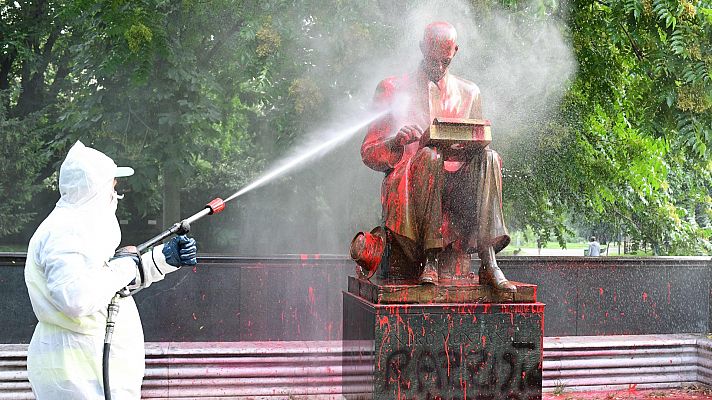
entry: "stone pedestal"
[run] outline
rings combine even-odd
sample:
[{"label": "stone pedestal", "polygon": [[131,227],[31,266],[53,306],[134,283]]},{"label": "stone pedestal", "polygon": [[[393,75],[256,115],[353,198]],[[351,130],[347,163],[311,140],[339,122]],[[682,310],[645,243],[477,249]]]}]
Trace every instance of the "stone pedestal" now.
[{"label": "stone pedestal", "polygon": [[448,399],[541,399],[544,304],[536,302],[536,285],[518,284],[517,295],[496,293],[486,286],[474,285],[432,286],[410,285],[391,285],[351,278],[349,282],[349,292],[343,292],[344,378],[344,396],[348,399]]}]

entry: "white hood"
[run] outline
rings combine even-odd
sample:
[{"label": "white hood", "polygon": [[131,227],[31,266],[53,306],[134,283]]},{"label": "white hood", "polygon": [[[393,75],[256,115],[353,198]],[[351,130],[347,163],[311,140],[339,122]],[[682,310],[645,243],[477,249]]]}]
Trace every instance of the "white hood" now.
[{"label": "white hood", "polygon": [[111,158],[96,150],[85,146],[78,140],[75,145],[71,148],[60,168],[59,181],[59,189],[61,197],[56,207],[100,209],[107,207],[111,204],[113,190],[113,180],[117,174],[118,168]]}]

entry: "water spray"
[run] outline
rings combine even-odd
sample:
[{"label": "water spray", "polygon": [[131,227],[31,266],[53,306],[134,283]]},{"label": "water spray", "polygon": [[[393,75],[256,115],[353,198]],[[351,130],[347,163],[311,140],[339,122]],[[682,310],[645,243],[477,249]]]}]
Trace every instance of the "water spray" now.
[{"label": "water spray", "polygon": [[[143,251],[173,235],[182,235],[190,232],[190,225],[206,216],[219,213],[225,209],[226,203],[280,176],[318,154],[328,151],[350,138],[370,123],[384,115],[387,111],[372,115],[360,123],[341,132],[336,137],[318,145],[287,161],[280,166],[266,173],[251,183],[234,193],[225,200],[216,198],[209,202],[202,210],[187,218],[174,224],[168,229],[136,247],[136,251],[139,255]],[[102,361],[103,373],[104,396],[105,400],[111,400],[109,377],[109,360],[111,340],[119,307],[118,302],[119,298],[129,296],[128,292],[122,290],[113,297],[107,309],[107,319]]]},{"label": "water spray", "polygon": [[372,114],[359,123],[344,130],[334,137],[307,150],[297,156],[287,160],[281,165],[267,172],[251,183],[236,192],[224,201],[227,202],[261,186],[319,154],[330,150],[339,144],[349,139],[355,134],[360,131],[372,122],[386,114],[389,110],[385,110],[378,113]]}]

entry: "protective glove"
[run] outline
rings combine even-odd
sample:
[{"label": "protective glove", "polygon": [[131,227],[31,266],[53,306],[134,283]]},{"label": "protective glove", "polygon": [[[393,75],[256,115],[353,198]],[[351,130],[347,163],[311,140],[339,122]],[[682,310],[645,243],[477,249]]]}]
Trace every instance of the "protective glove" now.
[{"label": "protective glove", "polygon": [[[197,246],[195,240],[186,236],[177,236],[164,245],[160,245],[153,248],[148,252],[140,256],[140,261],[136,263],[137,270],[135,279],[125,288],[118,293],[122,296],[127,296],[132,295],[144,288],[148,287],[153,283],[162,280],[166,274],[176,271],[182,266],[187,265],[197,265]],[[128,247],[119,249],[116,254],[121,253],[122,258],[132,256],[134,260],[139,257],[135,247],[130,246]]]},{"label": "protective glove", "polygon": [[197,247],[195,239],[188,237],[184,235],[180,235],[173,238],[163,247],[162,252],[167,263],[175,267],[188,266],[197,265]]}]

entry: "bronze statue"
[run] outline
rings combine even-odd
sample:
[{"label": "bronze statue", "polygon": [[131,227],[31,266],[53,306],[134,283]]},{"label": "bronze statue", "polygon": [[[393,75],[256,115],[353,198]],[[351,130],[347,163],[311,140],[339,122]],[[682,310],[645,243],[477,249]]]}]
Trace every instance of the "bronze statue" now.
[{"label": "bronze statue", "polygon": [[488,128],[489,123],[482,119],[480,92],[476,84],[448,73],[449,65],[458,51],[457,34],[453,26],[446,22],[435,22],[426,27],[420,46],[423,58],[416,72],[402,76],[386,78],[379,83],[374,98],[375,108],[390,111],[370,126],[361,148],[362,159],[369,168],[386,173],[382,186],[383,225],[370,233],[357,235],[352,244],[352,254],[369,278],[377,267],[363,257],[364,253],[377,252],[376,263],[380,263],[383,254],[386,262],[381,266],[384,279],[414,279],[423,284],[438,284],[444,277],[461,276],[469,271],[470,254],[477,252],[481,261],[479,281],[501,291],[516,292],[516,287],[505,278],[494,256],[510,243],[502,212],[502,189],[501,160],[498,154],[487,146],[468,151],[454,151],[430,140],[431,125],[438,120]]}]

